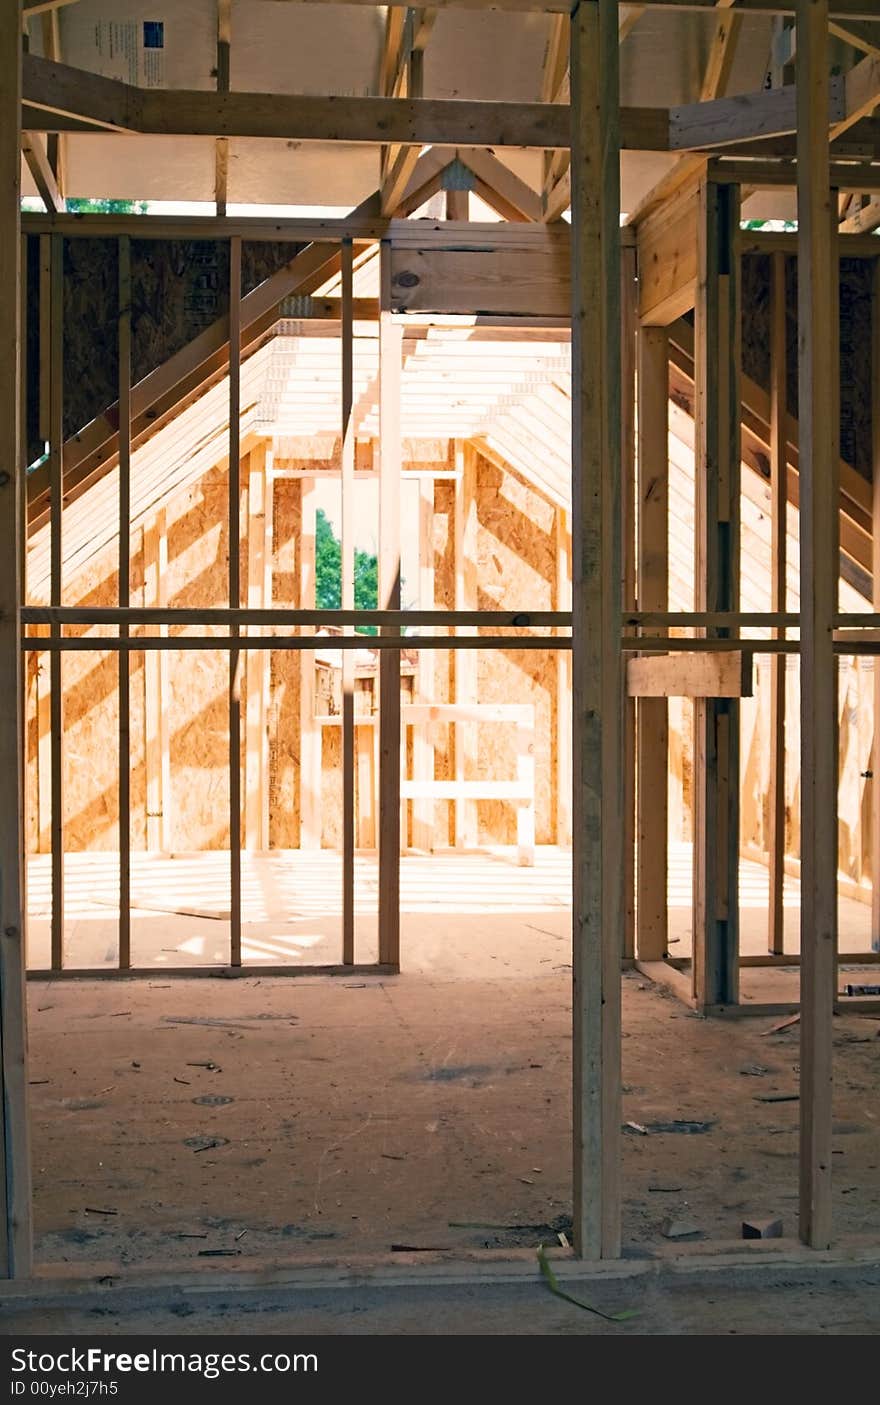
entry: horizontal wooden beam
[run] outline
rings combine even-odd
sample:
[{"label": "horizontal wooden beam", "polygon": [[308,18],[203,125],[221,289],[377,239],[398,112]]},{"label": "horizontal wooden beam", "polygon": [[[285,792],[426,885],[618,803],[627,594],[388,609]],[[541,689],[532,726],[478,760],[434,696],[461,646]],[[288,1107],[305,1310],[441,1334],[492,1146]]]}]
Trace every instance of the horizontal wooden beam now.
[{"label": "horizontal wooden beam", "polygon": [[[738,96],[688,104],[671,108],[669,114],[669,142],[671,150],[716,150],[735,142],[796,133],[796,86],[789,86]],[[829,112],[830,126],[847,119],[847,98],[843,79],[832,79]]]},{"label": "horizontal wooden beam", "polygon": [[[452,9],[494,10],[513,13],[522,12],[569,15],[571,11],[571,0],[436,0],[435,9]],[[636,0],[639,10],[704,13],[716,9],[718,0]],[[796,11],[795,0],[735,0],[730,8],[737,12],[777,15],[793,15]],[[831,0],[830,12],[833,17],[843,19],[876,19],[876,0]],[[376,9],[374,0],[346,0],[352,4]],[[299,0],[306,4],[336,4],[339,0]],[[275,3],[285,3],[289,0],[275,0]]]},{"label": "horizontal wooden beam", "polygon": [[753,661],[750,655],[734,652],[721,654],[680,652],[673,655],[660,655],[628,659],[626,667],[627,694],[631,697],[732,698],[751,697],[753,689]]},{"label": "horizontal wooden beam", "polygon": [[[45,123],[43,130],[53,130],[51,120],[54,115],[82,120],[112,132],[131,132],[137,130],[140,117],[141,91],[126,83],[72,67],[27,52],[23,54],[23,103],[32,109],[39,110],[39,120]],[[32,113],[26,116],[29,124],[34,121]]]}]

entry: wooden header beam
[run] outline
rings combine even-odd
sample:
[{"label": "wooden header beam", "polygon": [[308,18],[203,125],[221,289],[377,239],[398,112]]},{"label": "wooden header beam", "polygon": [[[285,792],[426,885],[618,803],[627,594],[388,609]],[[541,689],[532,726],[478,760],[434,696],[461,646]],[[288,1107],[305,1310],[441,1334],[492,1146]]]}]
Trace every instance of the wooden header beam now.
[{"label": "wooden header beam", "polygon": [[[423,99],[414,73],[404,97],[395,93],[379,97],[308,96],[279,93],[142,89],[28,53],[24,55],[23,79],[24,123],[26,129],[53,131],[73,120],[89,122],[101,131],[160,135],[253,138],[380,144],[384,146],[519,147],[566,151],[571,145],[571,113],[566,103],[525,103]],[[789,87],[671,107],[631,107],[620,109],[620,149],[662,151],[712,151],[741,143],[793,135],[796,127],[796,90]],[[843,78],[833,79],[829,91],[829,122],[834,133],[846,132],[880,101],[880,62],[870,54]],[[412,170],[396,178],[401,197]],[[386,211],[396,204],[390,197],[382,203]]]}]

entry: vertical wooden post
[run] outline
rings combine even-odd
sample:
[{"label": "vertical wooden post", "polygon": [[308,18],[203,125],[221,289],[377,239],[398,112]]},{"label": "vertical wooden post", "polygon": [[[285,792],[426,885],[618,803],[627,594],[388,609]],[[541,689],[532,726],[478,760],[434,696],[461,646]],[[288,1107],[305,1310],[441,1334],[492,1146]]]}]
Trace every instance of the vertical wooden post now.
[{"label": "vertical wooden post", "polygon": [[[434,609],[434,480],[422,477],[419,481],[419,588],[418,597],[420,610]],[[431,723],[423,723],[413,727],[413,771],[415,781],[433,781],[435,765]],[[412,802],[414,847],[427,851],[433,848],[435,801],[422,797]],[[417,699],[421,704],[433,701],[435,660],[433,650],[421,649],[418,656]],[[420,632],[431,633],[430,628]]]},{"label": "vertical wooden post", "polygon": [[[400,555],[400,513],[401,463],[400,416],[402,354],[402,326],[392,318],[390,246],[383,241],[380,254],[379,399],[380,441],[379,485],[379,609],[399,611],[401,600]],[[380,964],[398,965],[400,957],[399,889],[400,873],[400,655],[396,649],[382,649],[379,656],[380,715],[379,720],[379,900],[378,919]],[[382,634],[399,635],[399,626],[383,627]]]},{"label": "vertical wooden post", "polygon": [[839,534],[837,385],[839,373],[837,270],[836,215],[829,178],[829,91],[828,0],[797,0],[797,69],[800,583],[801,615],[801,970],[800,1071],[800,1236],[812,1248],[827,1248],[831,1240],[832,1102],[833,1060],[832,1036],[837,930],[837,786],[838,774],[837,669],[832,640],[837,601]]},{"label": "vertical wooden post", "polygon": [[[635,385],[637,316],[636,248],[627,246],[620,251],[621,302],[621,472],[622,494],[622,571],[621,586],[624,609],[634,609],[636,601],[636,536]],[[636,761],[635,744],[636,700],[625,696],[624,701],[624,836],[623,851],[624,873],[624,957],[631,958],[635,955],[635,892],[636,826],[635,817]]]},{"label": "vertical wooden post", "polygon": [[[228,480],[229,604],[236,609],[241,605],[240,539],[241,486],[240,473],[241,256],[241,237],[232,235],[229,242],[229,326],[230,334],[229,389],[229,447]],[[230,965],[240,967],[242,928],[241,897],[241,719],[240,684],[241,652],[234,646],[229,655],[229,800],[230,834]],[[232,626],[231,635],[236,638],[240,628]]]},{"label": "vertical wooden post", "polygon": [[[572,760],[571,751],[572,729],[572,686],[571,651],[563,649],[556,650],[556,777],[557,783],[555,839],[558,846],[570,845],[572,828]],[[555,515],[556,553],[556,575],[555,608],[559,611],[570,611],[572,606],[571,529],[571,513],[563,508],[557,508]]]},{"label": "vertical wooden post", "polygon": [[[151,852],[163,852],[171,848],[171,797],[166,685],[168,657],[164,650],[144,651],[146,815],[147,850]],[[168,558],[165,510],[160,508],[143,529],[143,605],[160,607],[166,604],[165,580]],[[159,636],[167,634],[167,625],[145,626],[147,632]]]},{"label": "vertical wooden post", "polygon": [[[668,437],[669,344],[666,328],[641,327],[638,338],[638,603],[641,611],[664,611],[668,609],[668,490],[669,470]],[[668,704],[664,698],[643,698],[638,700],[637,769],[637,956],[640,961],[660,961],[668,952]]]},{"label": "vertical wooden post", "polygon": [[[63,513],[63,440],[63,237],[52,234],[51,241],[49,378],[50,420],[50,602],[54,607],[62,605]],[[64,962],[64,793],[63,778],[64,756],[63,658],[59,649],[50,653],[51,810],[51,964],[53,970],[62,970]],[[50,637],[57,640],[61,634],[60,624],[50,626]]]},{"label": "vertical wooden post", "polygon": [[23,675],[20,648],[20,495],[24,490],[20,430],[20,378],[23,374],[20,269],[21,7],[18,3],[6,5],[0,18],[0,354],[0,598],[0,763],[4,780],[4,801],[0,818],[0,1118],[0,1277],[29,1276],[32,1269],[31,1184],[28,1097],[24,936],[25,914],[24,863]]},{"label": "vertical wooden post", "polygon": [[[351,238],[342,240],[341,255],[342,286],[341,367],[341,604],[343,611],[355,608],[354,498],[355,478],[355,432],[353,414],[353,250]],[[355,836],[355,731],[354,708],[355,656],[349,649],[342,652],[342,801],[342,958],[344,964],[353,964],[355,957],[355,896],[354,873]]]},{"label": "vertical wooden post", "polygon": [[[120,608],[130,608],[131,443],[131,277],[130,236],[123,235],[118,238],[118,321],[119,497],[118,598]],[[120,648],[118,655],[118,704],[119,916],[118,969],[128,969],[131,963],[131,853],[130,652]],[[120,638],[129,637],[129,625],[123,624],[119,628]]]},{"label": "vertical wooden post", "polygon": [[[322,836],[321,821],[322,729],[315,719],[316,703],[315,655],[313,650],[302,650],[299,655],[301,661],[300,694],[300,779],[299,783],[300,847],[307,850],[320,849]],[[299,608],[314,609],[316,604],[316,505],[314,479],[301,479],[300,564]],[[311,627],[305,627],[305,633],[315,633]]]},{"label": "vertical wooden post", "polygon": [[[230,87],[231,16],[232,0],[217,0],[217,44],[216,87],[218,92],[229,92]],[[225,216],[227,211],[229,153],[229,138],[221,137],[215,140],[215,207],[217,216]]]},{"label": "vertical wooden post", "polygon": [[[786,612],[787,535],[787,331],[785,253],[775,252],[771,260],[770,397],[771,423],[771,611]],[[786,832],[785,781],[786,655],[777,653],[770,658],[770,742],[768,867],[769,871],[768,949],[771,954],[782,954],[784,950],[784,865]],[[778,638],[786,637],[783,629],[775,631]]]},{"label": "vertical wooden post", "polygon": [[[456,472],[454,514],[455,610],[473,610],[478,607],[477,584],[477,539],[476,452],[472,444],[455,441]],[[454,777],[457,782],[476,779],[477,727],[476,723],[457,721],[454,730]],[[476,650],[456,650],[454,657],[455,701],[459,704],[476,702],[478,694],[478,655]],[[454,803],[455,827],[455,844],[457,848],[475,848],[478,842],[477,806],[475,801],[458,798]],[[476,630],[464,627],[455,633],[474,634]]]},{"label": "vertical wooden post", "polygon": [[616,1257],[620,1254],[620,966],[623,944],[623,697],[621,651],[621,475],[620,471],[619,82],[618,6],[615,0],[581,0],[573,12],[571,34],[572,393],[573,673],[573,1088],[574,1236],[576,1252],[585,1258]]},{"label": "vertical wooden post", "polygon": [[[872,595],[874,612],[880,611],[880,257],[874,263],[872,287],[872,431],[873,498],[872,507]],[[873,659],[873,703],[874,737],[872,759],[873,774],[871,796],[872,950],[880,952],[880,658]]]},{"label": "vertical wooden post", "polygon": [[[266,713],[268,690],[269,651],[264,649],[248,650],[246,671],[245,768],[245,847],[248,852],[258,852],[268,848],[267,800],[269,784]],[[249,608],[267,608],[271,601],[271,485],[266,471],[270,452],[266,440],[259,440],[246,456],[248,479],[247,501],[248,534],[247,603]],[[249,626],[247,633],[261,634],[261,627]]]},{"label": "vertical wooden post", "polygon": [[[738,608],[740,456],[738,187],[704,182],[701,188],[698,235],[698,286],[695,325],[696,423],[696,608],[712,612],[734,611]],[[739,704],[730,700],[696,699],[694,705],[694,842],[693,989],[698,1008],[738,1002],[739,746]],[[725,635],[729,630],[708,630],[707,634]]]}]

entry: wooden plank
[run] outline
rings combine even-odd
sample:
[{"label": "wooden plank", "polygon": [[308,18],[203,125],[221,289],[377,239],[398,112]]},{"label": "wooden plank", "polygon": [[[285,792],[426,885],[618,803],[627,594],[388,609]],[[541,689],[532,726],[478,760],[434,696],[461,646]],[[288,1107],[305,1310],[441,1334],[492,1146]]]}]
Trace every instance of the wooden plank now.
[{"label": "wooden plank", "polygon": [[24,469],[21,454],[21,386],[22,368],[20,182],[21,15],[17,4],[6,6],[0,19],[0,187],[4,195],[0,217],[0,510],[0,668],[4,684],[0,696],[0,757],[4,778],[4,802],[0,819],[0,1106],[0,1277],[30,1277],[32,1270],[32,1220],[25,980],[24,794],[23,727],[23,680],[19,645],[20,567],[20,499]]},{"label": "wooden plank", "polygon": [[[124,234],[118,241],[118,327],[119,487],[118,602],[121,609],[129,608],[131,600],[130,584],[131,562],[131,368],[132,292],[130,238]],[[121,650],[118,657],[118,783],[119,898],[118,966],[121,971],[131,966],[131,756],[130,733],[130,655]],[[123,624],[119,629],[122,637],[128,636],[129,627]]]},{"label": "wooden plank", "polygon": [[[456,441],[455,450],[458,478],[455,484],[454,517],[453,523],[455,587],[454,606],[456,610],[476,609],[478,604],[477,533],[477,456],[473,444]],[[461,782],[476,775],[477,755],[477,736],[473,723],[458,721],[454,729],[454,780]],[[478,660],[475,651],[454,655],[455,702],[460,705],[478,702]],[[454,819],[455,844],[457,848],[475,848],[478,842],[478,819],[476,805],[466,802],[463,791],[455,806]]]},{"label": "wooden plank", "polygon": [[[51,242],[49,377],[50,418],[49,461],[50,491],[50,603],[56,607],[62,604],[63,521],[62,460],[63,428],[63,239],[53,234]],[[50,657],[51,807],[51,963],[53,971],[62,969],[64,962],[64,789],[63,784],[64,748],[63,671],[61,653],[52,653]],[[53,625],[49,636],[53,640],[60,639],[60,626]]]},{"label": "wooden plank", "polygon": [[[355,456],[353,340],[353,248],[350,240],[344,240],[342,246],[341,401],[341,604],[343,609],[355,609],[354,493],[355,485]],[[345,964],[355,964],[355,895],[354,872],[355,837],[355,740],[354,655],[347,651],[342,657],[342,867],[342,959]]]},{"label": "wooden plank", "polygon": [[[874,265],[871,308],[872,322],[872,448],[873,482],[872,580],[873,604],[874,612],[880,612],[880,259]],[[880,667],[875,663],[873,678],[873,714],[875,721],[874,743],[871,763],[873,774],[871,794],[871,854],[872,908],[871,931],[873,952],[880,952]]]},{"label": "wooden plank", "polygon": [[[786,446],[787,404],[787,329],[785,255],[780,252],[771,255],[770,362],[771,423],[770,429],[771,515],[771,610],[783,613],[786,608],[788,488]],[[784,656],[776,655],[770,659],[770,698],[769,823],[768,866],[769,870],[768,949],[772,955],[784,952],[784,865],[786,841],[785,758],[786,669]],[[776,637],[785,638],[785,629],[776,631]]]},{"label": "wooden plank", "polygon": [[832,1236],[832,1036],[837,928],[837,670],[832,641],[838,582],[838,336],[837,265],[828,170],[829,146],[826,116],[829,63],[827,38],[828,0],[800,0],[798,7],[798,225],[800,469],[801,725],[801,815],[800,1238],[814,1248],[828,1248]]},{"label": "wooden plank", "polygon": [[[379,393],[380,434],[379,441],[379,607],[385,610],[401,609],[400,524],[402,326],[393,319],[391,311],[391,248],[383,241],[380,256]],[[380,963],[400,964],[400,756],[401,734],[400,693],[400,655],[390,648],[379,655],[379,791],[378,820],[379,866],[378,926]],[[382,634],[396,641],[400,634],[399,625],[384,626]]]},{"label": "wooden plank", "polygon": [[621,547],[620,414],[619,46],[617,5],[603,0],[582,0],[571,18],[572,180],[572,372],[573,722],[573,1229],[576,1254],[587,1259],[620,1256],[620,966],[623,942],[622,670],[619,643],[621,633],[620,556]]},{"label": "wooden plank", "polygon": [[631,698],[737,698],[753,696],[751,655],[732,652],[715,655],[704,653],[680,653],[673,655],[654,655],[627,660],[626,669],[627,692]]},{"label": "wooden plank", "polygon": [[566,315],[570,300],[569,257],[562,241],[554,247],[529,252],[503,248],[480,250],[417,250],[393,246],[391,257],[392,279],[392,305],[397,310],[412,312],[423,311],[561,317]]},{"label": "wooden plank", "polygon": [[[235,235],[229,242],[229,345],[229,448],[228,471],[228,583],[230,608],[239,608],[241,604],[241,568],[240,564],[241,528],[241,457],[240,434],[241,396],[240,378],[241,354],[241,239]],[[229,830],[230,886],[230,963],[234,968],[241,965],[242,914],[241,909],[241,718],[240,682],[241,653],[238,647],[231,647],[229,655],[228,723],[229,727]],[[234,640],[239,635],[238,626],[233,626],[231,632]]]},{"label": "wooden plank", "polygon": [[[669,341],[664,328],[641,327],[638,340],[638,526],[638,600],[640,610],[666,610],[668,606],[668,441]],[[668,939],[668,708],[665,700],[645,699],[637,704],[637,887],[636,948],[638,959],[646,962],[661,961],[666,954]]]},{"label": "wooden plank", "polygon": [[[700,194],[698,294],[695,329],[696,365],[696,603],[699,610],[722,611],[738,609],[740,469],[739,298],[739,258],[736,241],[739,219],[738,190],[703,182]],[[697,1007],[735,1003],[738,997],[739,743],[739,709],[736,700],[697,698],[694,705],[694,794],[693,985]]]}]

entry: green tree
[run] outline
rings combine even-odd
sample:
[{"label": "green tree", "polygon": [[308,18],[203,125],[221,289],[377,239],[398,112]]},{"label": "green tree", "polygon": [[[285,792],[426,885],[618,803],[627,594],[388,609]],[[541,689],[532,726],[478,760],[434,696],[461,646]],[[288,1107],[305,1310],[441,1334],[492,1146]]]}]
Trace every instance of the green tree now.
[{"label": "green tree", "polygon": [[67,212],[76,214],[89,213],[114,214],[146,214],[149,206],[144,200],[139,202],[128,200],[68,198],[65,202]]},{"label": "green tree", "polygon": [[[325,512],[319,508],[316,515],[316,604],[319,609],[341,609],[341,545]],[[376,609],[378,602],[378,564],[376,555],[356,548],[354,559],[355,587],[355,609]],[[376,634],[375,626],[357,626],[357,633]]]}]

